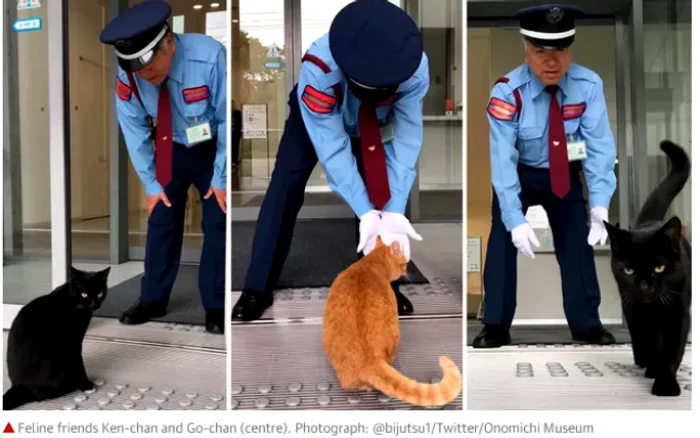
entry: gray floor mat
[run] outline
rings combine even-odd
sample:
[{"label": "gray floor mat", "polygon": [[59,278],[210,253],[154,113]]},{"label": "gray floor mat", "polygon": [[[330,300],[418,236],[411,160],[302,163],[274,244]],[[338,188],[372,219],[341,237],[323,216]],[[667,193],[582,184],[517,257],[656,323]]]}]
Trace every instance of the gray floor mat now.
[{"label": "gray floor mat", "polygon": [[[570,344],[575,343],[572,338],[571,332],[567,326],[530,327],[526,326],[513,326],[510,333],[513,345],[526,344],[539,344],[543,345],[564,344]],[[626,344],[631,342],[628,330],[622,327],[606,327],[615,336],[617,344]],[[467,332],[468,346],[473,345],[474,338],[478,335],[482,328],[481,322],[470,320],[467,325]]]},{"label": "gray floor mat", "polygon": [[[339,389],[335,373],[323,353],[321,341],[322,324],[281,324],[261,325],[249,324],[232,326],[232,407],[239,409],[250,409],[343,410],[398,410],[417,409],[412,406],[383,396],[377,392],[346,392]],[[419,381],[428,382],[442,375],[438,362],[439,355],[448,355],[462,370],[462,318],[447,319],[401,320],[401,342],[394,366],[406,375]],[[461,395],[445,409],[463,409]]]},{"label": "gray floor mat", "polygon": [[[415,316],[443,315],[455,315],[460,316],[462,312],[462,295],[461,290],[450,282],[437,277],[431,279],[429,284],[421,285],[404,285],[400,287],[401,292],[413,303]],[[276,292],[273,305],[265,311],[260,321],[322,318],[328,292],[328,288],[308,288],[306,289],[285,289]],[[240,296],[241,292],[234,292],[232,303],[236,302]]]},{"label": "gray floor mat", "polygon": [[[202,306],[198,283],[199,267],[195,265],[184,265],[180,266],[178,275],[173,288],[168,308],[168,315],[154,320],[156,321],[183,324],[198,325],[204,325],[205,312]],[[119,318],[124,311],[134,304],[140,295],[142,275],[138,275],[111,288],[102,306],[94,315],[100,317]]]},{"label": "gray floor mat", "polygon": [[[328,287],[341,271],[357,260],[355,237],[355,224],[353,219],[317,219],[313,220],[298,220],[295,226],[292,244],[278,283],[278,289]],[[233,222],[231,234],[232,242],[232,291],[239,291],[243,289],[251,254],[256,222]],[[422,284],[429,282],[412,262],[409,265],[408,279],[401,280],[403,283]]]}]

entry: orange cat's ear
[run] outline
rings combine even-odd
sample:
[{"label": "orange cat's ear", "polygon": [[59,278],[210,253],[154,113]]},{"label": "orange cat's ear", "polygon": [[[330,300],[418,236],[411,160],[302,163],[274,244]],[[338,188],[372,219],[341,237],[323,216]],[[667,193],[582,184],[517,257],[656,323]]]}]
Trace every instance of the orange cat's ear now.
[{"label": "orange cat's ear", "polygon": [[383,247],[385,246],[380,236],[378,235],[376,238],[376,247]]},{"label": "orange cat's ear", "polygon": [[400,244],[396,241],[395,241],[391,244],[391,248],[394,255],[398,255],[401,253],[401,249]]}]

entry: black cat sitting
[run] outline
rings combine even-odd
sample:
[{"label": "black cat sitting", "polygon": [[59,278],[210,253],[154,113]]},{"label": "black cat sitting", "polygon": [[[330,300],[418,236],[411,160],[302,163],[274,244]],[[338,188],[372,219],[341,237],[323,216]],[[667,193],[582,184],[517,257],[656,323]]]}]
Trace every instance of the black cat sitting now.
[{"label": "black cat sitting", "polygon": [[82,357],[82,348],[83,340],[94,311],[100,307],[107,294],[107,280],[110,268],[97,272],[86,272],[71,268],[70,280],[49,294],[35,299],[22,308],[14,320],[9,331],[7,350],[7,367],[12,386],[3,396],[3,410],[15,409],[27,403],[57,398],[77,390],[91,390],[94,386],[87,376]]},{"label": "black cat sitting", "polygon": [[681,221],[676,217],[665,220],[667,212],[673,200],[685,185],[690,175],[690,161],[684,150],[672,142],[664,141],[660,146],[673,163],[671,172],[648,197],[632,230],[627,231],[606,223],[612,250],[612,270],[618,286],[631,337],[635,364],[646,369],[645,377],[655,379],[651,393],[658,396],[678,396],[681,391],[676,376],[684,355],[690,327],[691,291],[691,246],[683,235]]}]

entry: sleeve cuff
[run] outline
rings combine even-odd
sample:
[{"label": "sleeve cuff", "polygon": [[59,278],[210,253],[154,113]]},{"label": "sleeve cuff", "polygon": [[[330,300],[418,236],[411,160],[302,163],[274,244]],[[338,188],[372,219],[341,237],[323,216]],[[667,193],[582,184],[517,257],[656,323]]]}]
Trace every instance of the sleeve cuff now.
[{"label": "sleeve cuff", "polygon": [[373,209],[375,208],[369,201],[366,190],[348,203],[351,208],[355,214],[358,218],[362,216]]},{"label": "sleeve cuff", "polygon": [[589,209],[597,207],[602,207],[609,210],[610,198],[606,196],[599,194],[595,194],[589,193]]},{"label": "sleeve cuff", "polygon": [[400,214],[405,215],[405,212],[408,199],[401,196],[394,195],[392,193],[392,196],[388,203],[387,203],[383,209],[383,211],[388,212],[396,213]]},{"label": "sleeve cuff", "polygon": [[225,178],[214,176],[212,179],[211,185],[216,189],[221,190],[225,190],[227,189],[226,178]]},{"label": "sleeve cuff", "polygon": [[148,196],[152,196],[160,193],[164,191],[163,190],[162,186],[156,181],[158,180],[154,180],[152,183],[148,184],[145,185],[145,189],[147,197]]},{"label": "sleeve cuff", "polygon": [[502,220],[504,224],[506,229],[510,232],[511,230],[519,225],[526,223],[527,221],[524,214],[519,211],[518,212],[502,213]]}]

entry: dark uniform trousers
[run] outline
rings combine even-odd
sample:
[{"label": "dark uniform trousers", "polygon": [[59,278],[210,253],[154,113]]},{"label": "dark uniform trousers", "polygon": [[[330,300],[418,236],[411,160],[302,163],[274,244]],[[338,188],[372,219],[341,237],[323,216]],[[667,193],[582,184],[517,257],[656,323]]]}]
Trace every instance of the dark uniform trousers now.
[{"label": "dark uniform trousers", "polygon": [[[520,198],[524,213],[531,205],[541,205],[547,213],[552,232],[556,256],[560,269],[565,313],[571,332],[579,332],[601,325],[598,312],[601,298],[594,261],[593,249],[587,242],[588,227],[587,203],[583,195],[580,163],[571,163],[571,191],[561,200],[551,190],[549,170],[519,165],[518,171],[521,188]],[[485,308],[483,323],[510,327],[516,310],[517,266],[517,250],[512,242],[511,233],[507,231],[501,219],[501,210],[497,196],[493,192],[492,209],[492,226],[487,246],[484,274]]]},{"label": "dark uniform trousers", "polygon": [[[318,158],[301,115],[296,85],[289,96],[290,113],[285,125],[285,129],[280,142],[274,170],[257,221],[250,264],[248,269],[245,286],[247,290],[264,293],[272,293],[276,287],[285,261],[290,248],[296,219],[303,204],[306,184],[317,162]],[[357,161],[359,171],[364,180],[364,173],[362,164],[359,138],[351,138],[352,151]],[[357,228],[356,237],[359,244],[359,219],[356,219]],[[395,282],[391,285],[397,292],[399,283]],[[362,258],[362,252],[357,257]]]},{"label": "dark uniform trousers", "polygon": [[[173,157],[172,180],[164,189],[172,205],[168,207],[160,200],[148,220],[145,262],[145,273],[142,280],[141,299],[146,301],[167,303],[177,276],[182,248],[188,188],[194,184],[203,199],[211,186],[216,149],[216,138],[205,143],[198,144],[190,148],[178,143],[173,143]],[[208,200],[202,199],[203,215],[201,226],[204,235],[199,274],[199,285],[203,307],[207,309],[223,309],[225,305],[225,263],[226,215],[219,206],[216,198],[213,194]]]}]

